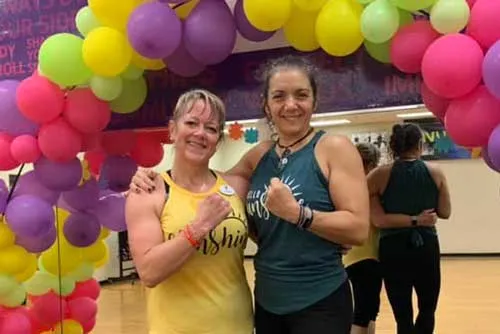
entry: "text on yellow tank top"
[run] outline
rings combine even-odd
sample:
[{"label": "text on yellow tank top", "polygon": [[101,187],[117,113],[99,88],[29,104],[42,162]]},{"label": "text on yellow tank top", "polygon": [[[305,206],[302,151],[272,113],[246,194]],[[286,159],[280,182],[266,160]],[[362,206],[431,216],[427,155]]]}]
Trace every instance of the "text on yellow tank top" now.
[{"label": "text on yellow tank top", "polygon": [[232,210],[228,217],[203,240],[199,249],[183,266],[180,270],[152,289],[148,289],[148,311],[150,334],[251,334],[253,330],[252,302],[243,264],[244,252],[248,238],[247,223],[244,204],[234,190],[218,175],[214,187],[206,193],[193,193],[175,184],[168,174],[162,175],[169,187],[168,198],[162,212],[161,225],[165,240],[173,239],[195,218],[199,202],[211,194],[217,193],[230,202]]}]

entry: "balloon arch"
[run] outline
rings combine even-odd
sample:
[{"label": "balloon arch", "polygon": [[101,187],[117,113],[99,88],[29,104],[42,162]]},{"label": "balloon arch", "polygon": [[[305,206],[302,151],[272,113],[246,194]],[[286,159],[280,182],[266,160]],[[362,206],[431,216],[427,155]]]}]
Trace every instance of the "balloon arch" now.
[{"label": "balloon arch", "polygon": [[[88,6],[81,8],[75,19],[79,34],[59,33],[48,37],[39,49],[38,70],[23,81],[5,80],[0,82],[0,170],[7,171],[21,167],[15,186],[0,185],[0,207],[3,219],[0,225],[0,334],[29,333],[89,333],[95,325],[100,284],[92,277],[94,270],[107,263],[109,255],[105,240],[110,231],[124,231],[124,198],[121,194],[138,166],[155,167],[163,158],[162,144],[168,142],[168,134],[121,131],[106,132],[112,113],[127,114],[137,112],[146,100],[148,90],[144,76],[147,71],[167,70],[180,76],[191,77],[198,75],[208,66],[223,62],[234,49],[237,33],[249,41],[263,42],[280,29],[291,46],[300,51],[308,52],[320,49],[333,57],[348,56],[363,47],[376,61],[391,64],[403,73],[421,74],[423,80],[421,91],[424,103],[443,123],[451,138],[459,145],[472,148],[483,147],[483,159],[493,170],[500,171],[500,0],[236,0],[232,9],[224,0],[88,0]],[[33,164],[33,170],[22,174],[24,164]],[[107,182],[106,191],[98,182],[97,176]]]}]

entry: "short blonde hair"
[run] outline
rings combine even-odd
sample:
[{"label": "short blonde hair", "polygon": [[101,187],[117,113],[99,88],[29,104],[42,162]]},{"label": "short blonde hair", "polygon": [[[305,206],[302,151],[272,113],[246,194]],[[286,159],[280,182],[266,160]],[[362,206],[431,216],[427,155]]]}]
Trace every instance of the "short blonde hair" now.
[{"label": "short blonde hair", "polygon": [[173,120],[176,121],[185,114],[190,112],[192,109],[194,104],[199,100],[203,101],[205,103],[205,107],[210,105],[211,113],[210,117],[217,117],[218,121],[219,130],[222,136],[224,128],[226,116],[226,109],[224,104],[222,100],[216,95],[212,93],[207,90],[201,89],[194,89],[186,92],[181,95],[178,100],[175,107],[173,115]]}]

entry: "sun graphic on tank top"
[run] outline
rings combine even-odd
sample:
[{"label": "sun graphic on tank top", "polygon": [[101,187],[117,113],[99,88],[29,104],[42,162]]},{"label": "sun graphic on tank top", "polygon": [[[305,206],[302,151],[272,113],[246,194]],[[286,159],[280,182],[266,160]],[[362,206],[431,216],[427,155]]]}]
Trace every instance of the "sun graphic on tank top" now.
[{"label": "sun graphic on tank top", "polygon": [[[269,220],[270,218],[270,213],[265,204],[267,194],[269,187],[267,183],[262,189],[250,190],[247,195],[247,202],[246,206],[248,214],[251,216],[256,216],[260,219]],[[299,204],[304,204],[304,200],[302,197],[301,185],[297,183],[295,178],[290,175],[287,176],[283,175],[279,180],[288,187]]]}]

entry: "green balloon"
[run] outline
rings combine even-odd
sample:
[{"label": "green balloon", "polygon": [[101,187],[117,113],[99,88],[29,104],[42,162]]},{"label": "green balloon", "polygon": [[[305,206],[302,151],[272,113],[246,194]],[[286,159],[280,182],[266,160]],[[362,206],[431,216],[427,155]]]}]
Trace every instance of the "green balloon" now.
[{"label": "green balloon", "polygon": [[448,34],[457,33],[464,29],[469,21],[470,13],[470,8],[465,0],[439,0],[432,8],[430,12],[430,20],[431,24],[435,30],[442,34]]},{"label": "green balloon", "polygon": [[365,5],[370,3],[374,0],[357,0],[360,4]]},{"label": "green balloon", "polygon": [[391,39],[398,30],[400,21],[398,9],[392,5],[389,0],[376,0],[364,8],[361,17],[361,30],[365,39],[373,43],[382,43]]},{"label": "green balloon", "polygon": [[78,282],[83,282],[88,280],[92,278],[93,276],[94,271],[94,267],[92,263],[84,262],[77,268],[67,276],[73,279]]},{"label": "green balloon", "polygon": [[119,97],[121,93],[122,89],[122,79],[119,77],[108,77],[94,76],[90,81],[90,87],[95,96],[102,100],[107,101],[111,101]]},{"label": "green balloon", "polygon": [[412,13],[409,12],[404,10],[399,9],[398,11],[399,13],[399,26],[400,28],[410,24],[414,22],[414,19]]},{"label": "green balloon", "polygon": [[123,88],[120,96],[116,99],[110,102],[111,111],[122,114],[127,114],[132,113],[137,110],[142,106],[146,99],[147,95],[147,84],[143,76],[138,79],[134,80],[123,80]]},{"label": "green balloon", "polygon": [[380,44],[373,43],[365,39],[364,44],[365,48],[368,54],[373,58],[378,61],[382,63],[388,64],[391,63],[390,52],[390,48],[391,40],[388,41]]},{"label": "green balloon", "polygon": [[18,285],[17,287],[13,289],[10,293],[4,296],[0,296],[0,305],[6,306],[10,308],[13,308],[22,305],[26,298],[26,291],[22,285]]},{"label": "green balloon", "polygon": [[82,54],[83,39],[77,36],[67,33],[62,33],[53,35],[46,39],[40,48],[39,53],[39,66],[44,75],[53,82],[61,86],[66,87],[81,85],[87,82],[92,75],[91,70],[85,65]]},{"label": "green balloon", "polygon": [[37,271],[34,276],[32,276],[28,281],[24,282],[24,286],[27,292],[32,295],[37,296],[43,295],[51,290],[57,283],[57,277],[53,275],[43,271]]},{"label": "green balloon", "polygon": [[133,80],[135,80],[142,76],[144,72],[144,70],[137,67],[132,64],[130,64],[127,68],[121,75],[124,79]]},{"label": "green balloon", "polygon": [[7,295],[14,289],[18,286],[18,284],[16,280],[11,276],[4,275],[0,275],[0,297],[3,296]]},{"label": "green balloon", "polygon": [[96,28],[102,26],[98,20],[95,16],[90,7],[86,6],[80,9],[76,15],[75,20],[76,26],[78,30],[83,36],[87,36],[90,32]]},{"label": "green balloon", "polygon": [[74,279],[66,276],[67,277],[62,277],[60,281],[57,281],[55,286],[53,288],[54,292],[62,296],[67,296],[71,294],[74,290],[76,285],[76,283]]},{"label": "green balloon", "polygon": [[404,10],[411,11],[415,11],[424,9],[432,6],[436,1],[437,0],[391,0],[392,3],[397,7]]}]

